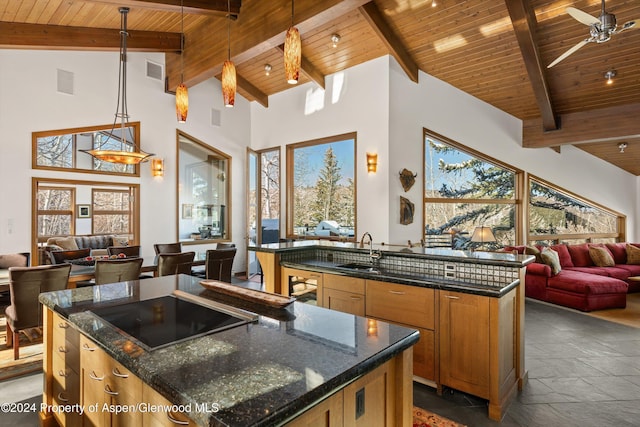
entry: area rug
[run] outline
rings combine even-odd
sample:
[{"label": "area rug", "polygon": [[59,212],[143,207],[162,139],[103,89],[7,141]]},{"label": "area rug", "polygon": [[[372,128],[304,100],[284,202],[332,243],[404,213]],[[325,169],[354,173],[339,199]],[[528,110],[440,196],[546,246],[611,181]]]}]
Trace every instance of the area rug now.
[{"label": "area rug", "polygon": [[413,406],[413,427],[466,427],[463,425],[429,411],[424,409]]},{"label": "area rug", "polygon": [[[43,354],[44,348],[41,335],[38,336],[35,332],[29,337],[21,333],[20,342],[20,356],[18,360],[13,360],[13,349],[6,346],[6,325],[4,316],[0,316],[0,381],[30,373],[41,371],[42,367]],[[3,306],[1,311],[5,312]]]},{"label": "area rug", "polygon": [[640,328],[640,293],[632,293],[627,295],[627,306],[623,309],[612,309],[600,310],[584,313],[590,316],[617,323],[637,328]]}]

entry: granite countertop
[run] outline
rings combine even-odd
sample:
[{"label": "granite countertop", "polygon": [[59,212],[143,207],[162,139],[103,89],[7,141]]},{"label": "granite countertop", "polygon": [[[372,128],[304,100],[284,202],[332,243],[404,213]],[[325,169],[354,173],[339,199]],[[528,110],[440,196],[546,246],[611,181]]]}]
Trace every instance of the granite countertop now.
[{"label": "granite countertop", "polygon": [[[415,330],[378,321],[378,336],[367,336],[367,319],[302,303],[294,302],[285,309],[277,309],[221,296],[203,288],[199,283],[200,279],[184,275],[178,275],[40,294],[40,302],[69,320],[71,324],[96,342],[111,356],[175,404],[186,405],[188,415],[200,425],[249,426],[280,425],[300,413],[319,400],[410,347],[418,341],[419,333]],[[172,294],[175,290],[217,301],[256,313],[258,321],[154,350],[147,350],[134,339],[118,330],[92,313],[91,309],[149,299]],[[218,405],[220,410],[212,411]]]}]

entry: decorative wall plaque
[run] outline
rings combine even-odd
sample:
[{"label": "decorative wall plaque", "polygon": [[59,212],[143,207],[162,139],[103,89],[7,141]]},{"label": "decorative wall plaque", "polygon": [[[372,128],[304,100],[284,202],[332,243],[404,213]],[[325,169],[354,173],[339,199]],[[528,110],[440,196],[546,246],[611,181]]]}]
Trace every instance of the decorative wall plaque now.
[{"label": "decorative wall plaque", "polygon": [[406,192],[413,186],[415,182],[415,178],[417,177],[417,173],[415,174],[409,170],[405,168],[399,173],[401,183],[404,190]]},{"label": "decorative wall plaque", "polygon": [[400,196],[400,224],[407,225],[412,223],[414,214],[415,206],[411,201],[404,197]]}]

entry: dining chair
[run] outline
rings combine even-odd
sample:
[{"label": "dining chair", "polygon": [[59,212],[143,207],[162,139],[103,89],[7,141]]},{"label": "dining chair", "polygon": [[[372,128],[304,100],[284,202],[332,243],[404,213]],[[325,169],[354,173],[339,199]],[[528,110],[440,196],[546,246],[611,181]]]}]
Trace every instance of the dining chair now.
[{"label": "dining chair", "polygon": [[65,262],[65,260],[70,260],[84,258],[90,256],[91,252],[91,248],[85,248],[87,249],[69,250],[53,251],[49,252],[52,264],[61,264]]},{"label": "dining chair", "polygon": [[140,246],[108,246],[107,249],[107,253],[109,256],[123,254],[127,257],[140,257]]},{"label": "dining chair", "polygon": [[235,243],[227,242],[221,242],[216,244],[216,249],[223,249],[234,248],[236,247]]},{"label": "dining chair", "polygon": [[178,243],[158,244],[154,244],[154,248],[156,255],[163,253],[181,253],[182,251],[181,242],[176,242]]},{"label": "dining chair", "polygon": [[211,249],[206,251],[205,274],[206,279],[214,280],[218,280],[231,283],[232,267],[237,248],[228,248],[226,249]]},{"label": "dining chair", "polygon": [[95,271],[94,275],[95,279],[95,285],[100,285],[104,284],[121,282],[134,280],[138,280],[140,274],[143,261],[143,258],[123,258],[121,259],[98,259],[95,263]]},{"label": "dining chair", "polygon": [[9,267],[10,305],[5,310],[7,347],[13,347],[15,360],[19,359],[19,332],[31,328],[42,327],[42,309],[38,298],[40,293],[61,290],[67,288],[71,268],[71,264],[61,264],[31,267]]},{"label": "dining chair", "polygon": [[191,274],[191,269],[193,261],[195,257],[195,252],[185,252],[181,253],[162,253],[158,254],[157,273],[158,276],[162,276],[180,274]]}]

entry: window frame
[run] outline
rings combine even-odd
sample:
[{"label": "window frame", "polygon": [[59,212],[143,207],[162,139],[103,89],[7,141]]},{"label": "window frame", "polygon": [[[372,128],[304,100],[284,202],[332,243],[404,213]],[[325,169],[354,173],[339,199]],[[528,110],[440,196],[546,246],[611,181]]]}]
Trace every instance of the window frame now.
[{"label": "window frame", "polygon": [[119,215],[128,217],[128,229],[125,231],[122,230],[118,231],[110,232],[110,234],[124,234],[131,235],[133,222],[132,214],[133,208],[133,200],[129,200],[129,209],[125,211],[117,210],[101,210],[96,208],[96,203],[95,198],[97,192],[104,193],[111,193],[126,194],[131,196],[131,190],[119,190],[108,188],[103,188],[95,187],[91,189],[91,199],[92,221],[91,227],[92,229],[92,234],[96,234],[95,228],[96,218],[102,215]]},{"label": "window frame", "polygon": [[[42,243],[52,237],[59,237],[56,235],[48,235],[40,236],[38,229],[39,220],[40,216],[48,215],[49,216],[70,216],[71,222],[69,229],[72,236],[75,232],[75,222],[77,213],[75,212],[76,206],[75,199],[76,201],[76,188],[69,186],[49,186],[36,189],[34,204],[35,208],[35,235],[38,242]],[[40,190],[46,190],[68,190],[70,193],[70,208],[67,210],[42,210],[37,207],[39,206],[38,199]]]}]

